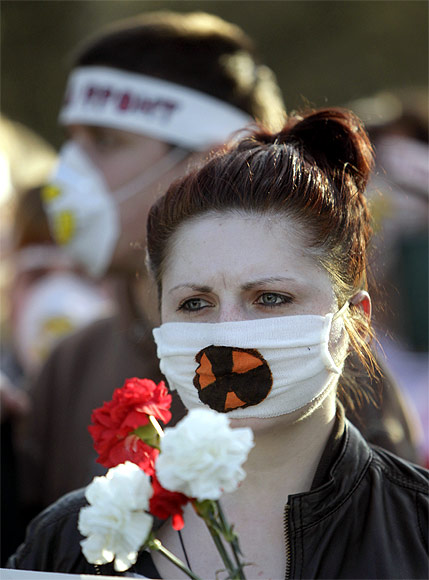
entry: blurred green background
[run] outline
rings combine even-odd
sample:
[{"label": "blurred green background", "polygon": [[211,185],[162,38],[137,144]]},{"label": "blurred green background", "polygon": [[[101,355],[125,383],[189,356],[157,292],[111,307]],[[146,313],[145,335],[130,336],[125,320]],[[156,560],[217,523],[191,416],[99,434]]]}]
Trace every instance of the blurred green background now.
[{"label": "blurred green background", "polygon": [[283,0],[196,0],[192,1],[64,0],[59,1],[37,0],[1,0],[1,97],[2,113],[27,125],[57,147],[62,141],[61,131],[55,122],[67,74],[70,51],[76,43],[106,23],[144,11],[167,9],[181,11],[204,10],[217,14],[243,27],[254,39],[263,59],[277,74],[289,111],[308,102],[316,106],[341,104],[383,90],[409,86],[428,87],[428,4],[426,0],[345,0],[341,1]]}]

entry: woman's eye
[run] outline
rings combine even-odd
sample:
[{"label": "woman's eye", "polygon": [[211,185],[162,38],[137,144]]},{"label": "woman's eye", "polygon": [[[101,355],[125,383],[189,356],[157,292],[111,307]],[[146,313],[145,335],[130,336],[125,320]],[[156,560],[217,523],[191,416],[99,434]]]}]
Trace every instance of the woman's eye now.
[{"label": "woman's eye", "polygon": [[101,151],[108,151],[113,150],[119,146],[118,140],[116,138],[112,137],[106,137],[102,136],[94,140],[95,145],[98,150]]},{"label": "woman's eye", "polygon": [[120,134],[114,130],[110,129],[103,130],[102,128],[98,128],[92,132],[92,138],[94,146],[101,152],[105,152],[114,150],[118,148],[123,145],[123,139]]},{"label": "woman's eye", "polygon": [[275,293],[264,293],[259,296],[255,303],[261,305],[271,307],[277,306],[285,304],[292,302],[292,298],[286,295]]},{"label": "woman's eye", "polygon": [[201,298],[194,298],[183,301],[179,306],[177,310],[182,310],[186,312],[194,312],[204,309],[202,308],[210,307],[210,303],[205,300]]}]

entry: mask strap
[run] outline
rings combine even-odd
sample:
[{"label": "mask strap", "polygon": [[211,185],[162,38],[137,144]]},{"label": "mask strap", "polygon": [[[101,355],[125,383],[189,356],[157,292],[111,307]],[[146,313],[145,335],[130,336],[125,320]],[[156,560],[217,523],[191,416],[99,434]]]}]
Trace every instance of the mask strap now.
[{"label": "mask strap", "polygon": [[343,315],[345,311],[349,308],[350,304],[350,300],[348,299],[340,309],[333,315],[332,320],[334,320],[339,317]]},{"label": "mask strap", "polygon": [[114,197],[117,204],[125,203],[124,202],[148,187],[173,168],[190,154],[189,150],[179,147],[175,147],[171,150],[149,169],[145,171],[134,180],[114,192]]}]

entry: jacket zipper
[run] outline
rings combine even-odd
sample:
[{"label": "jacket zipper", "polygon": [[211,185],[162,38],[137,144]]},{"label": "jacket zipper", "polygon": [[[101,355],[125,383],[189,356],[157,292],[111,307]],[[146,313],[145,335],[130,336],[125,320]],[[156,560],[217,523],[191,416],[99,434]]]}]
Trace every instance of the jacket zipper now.
[{"label": "jacket zipper", "polygon": [[289,532],[289,512],[290,508],[289,504],[286,504],[284,512],[284,533],[285,543],[286,559],[286,563],[285,580],[290,580],[291,562],[291,550]]}]

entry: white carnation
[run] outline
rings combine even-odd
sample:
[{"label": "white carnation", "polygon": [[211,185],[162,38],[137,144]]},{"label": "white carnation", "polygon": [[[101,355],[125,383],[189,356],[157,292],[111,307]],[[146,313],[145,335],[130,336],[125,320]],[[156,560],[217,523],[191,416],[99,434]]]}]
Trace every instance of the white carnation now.
[{"label": "white carnation", "polygon": [[161,441],[161,450],[156,463],[156,472],[161,485],[168,490],[180,492],[187,496],[201,501],[207,499],[215,500],[220,498],[223,492],[233,491],[245,477],[245,473],[241,466],[245,461],[250,450],[253,446],[253,434],[250,428],[230,428],[228,418],[224,415],[208,409],[194,409],[173,428],[166,429],[165,434]]},{"label": "white carnation", "polygon": [[116,571],[124,571],[134,564],[139,550],[146,540],[152,528],[153,518],[145,512],[149,506],[149,500],[152,494],[152,487],[149,478],[137,465],[127,462],[109,470],[106,476],[94,478],[93,482],[87,487],[85,495],[90,505],[81,509],[78,523],[79,531],[87,538],[81,541],[82,551],[88,562],[100,565],[115,560],[114,566]]}]

